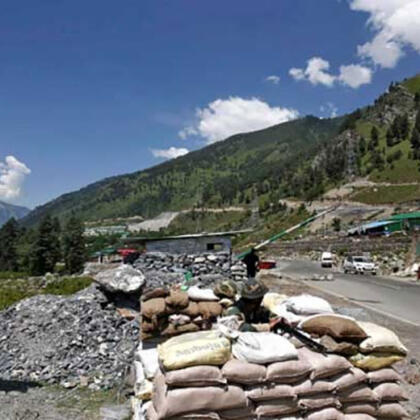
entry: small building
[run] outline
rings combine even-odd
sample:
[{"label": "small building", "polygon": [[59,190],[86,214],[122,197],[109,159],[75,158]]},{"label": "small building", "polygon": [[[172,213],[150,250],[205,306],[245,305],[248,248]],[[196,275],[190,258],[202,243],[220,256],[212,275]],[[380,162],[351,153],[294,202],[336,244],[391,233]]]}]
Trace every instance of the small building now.
[{"label": "small building", "polygon": [[420,211],[416,212],[398,214],[391,216],[389,220],[391,220],[395,222],[399,222],[401,226],[401,229],[408,231],[419,231],[420,229]]},{"label": "small building", "polygon": [[147,252],[164,252],[174,254],[199,254],[207,252],[230,252],[232,247],[231,240],[232,237],[240,234],[250,232],[250,230],[242,230],[242,231],[190,234],[174,236],[158,237],[154,238],[150,237],[130,237],[123,239],[123,242],[143,249]]}]

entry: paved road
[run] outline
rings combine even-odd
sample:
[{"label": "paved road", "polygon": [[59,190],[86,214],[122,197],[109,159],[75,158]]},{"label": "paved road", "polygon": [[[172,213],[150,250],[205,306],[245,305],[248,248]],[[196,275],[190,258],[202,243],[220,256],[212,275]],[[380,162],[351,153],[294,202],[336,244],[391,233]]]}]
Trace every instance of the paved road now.
[{"label": "paved road", "polygon": [[321,268],[319,263],[309,261],[297,260],[280,260],[277,265],[279,272],[300,278],[306,277],[309,278],[314,274],[327,274],[332,272],[334,275],[334,281],[311,281],[310,284],[328,292],[329,291],[344,296],[350,300],[377,310],[389,315],[404,319],[420,326],[420,286],[416,284],[404,283],[400,281],[379,276],[346,274],[341,273],[334,269]]}]

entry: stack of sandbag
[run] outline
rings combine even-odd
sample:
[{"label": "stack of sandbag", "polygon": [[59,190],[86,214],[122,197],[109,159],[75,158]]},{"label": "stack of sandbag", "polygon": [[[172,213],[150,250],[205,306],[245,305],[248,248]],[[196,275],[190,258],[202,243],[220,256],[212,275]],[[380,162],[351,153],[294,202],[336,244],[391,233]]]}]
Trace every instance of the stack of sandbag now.
[{"label": "stack of sandbag", "polygon": [[362,341],[359,346],[359,353],[351,357],[351,362],[356,366],[367,371],[373,371],[379,369],[388,367],[404,358],[407,354],[407,349],[401,342],[396,334],[392,331],[382,326],[368,322],[360,322],[358,323],[365,333],[367,338]]},{"label": "stack of sandbag", "polygon": [[197,286],[193,286],[186,291],[182,291],[178,286],[171,289],[163,288],[159,288],[148,291],[142,295],[141,310],[141,328],[142,340],[160,336],[169,337],[184,333],[193,332],[210,329],[215,320],[222,314],[223,306],[231,304],[231,300],[221,299],[215,295],[212,289],[201,289]]},{"label": "stack of sandbag", "polygon": [[135,354],[133,365],[134,375],[134,397],[142,401],[150,400],[152,395],[153,381],[159,370],[158,352],[156,348],[146,349],[142,349],[140,345]]}]

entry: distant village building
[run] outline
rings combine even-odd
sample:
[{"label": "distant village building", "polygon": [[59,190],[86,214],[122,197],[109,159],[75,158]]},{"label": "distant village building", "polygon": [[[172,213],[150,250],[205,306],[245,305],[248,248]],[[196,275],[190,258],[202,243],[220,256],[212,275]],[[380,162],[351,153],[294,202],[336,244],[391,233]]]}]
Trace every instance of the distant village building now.
[{"label": "distant village building", "polygon": [[230,252],[232,247],[231,237],[243,233],[250,232],[250,230],[243,230],[241,231],[191,234],[175,236],[170,236],[153,238],[143,237],[133,237],[123,239],[124,243],[141,248],[147,252],[164,252],[174,254],[199,254],[207,252]]}]

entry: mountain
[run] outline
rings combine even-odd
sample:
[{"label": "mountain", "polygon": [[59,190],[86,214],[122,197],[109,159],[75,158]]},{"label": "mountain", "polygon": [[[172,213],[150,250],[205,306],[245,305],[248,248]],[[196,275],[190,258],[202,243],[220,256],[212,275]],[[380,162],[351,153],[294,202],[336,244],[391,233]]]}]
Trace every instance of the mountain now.
[{"label": "mountain", "polygon": [[31,210],[25,207],[19,206],[18,206],[6,203],[0,201],[0,226],[7,222],[10,218],[14,217],[16,219],[20,219],[27,215],[30,211]]},{"label": "mountain", "polygon": [[[420,103],[420,74],[401,83],[392,83],[387,91],[371,105],[345,116],[328,119],[321,119],[310,116],[253,132],[236,135],[183,156],[142,171],[105,179],[74,192],[63,195],[35,209],[22,220],[27,225],[35,225],[46,213],[65,219],[72,211],[86,221],[118,217],[128,217],[136,215],[151,217],[163,211],[177,210],[199,206],[216,207],[241,204],[257,204],[262,212],[283,197],[296,197],[312,200],[331,188],[357,176],[367,177],[371,180],[392,183],[404,182],[415,183],[413,188],[418,190],[420,178],[420,151],[417,156],[410,141]],[[377,131],[377,139],[372,140],[373,126]]]}]

